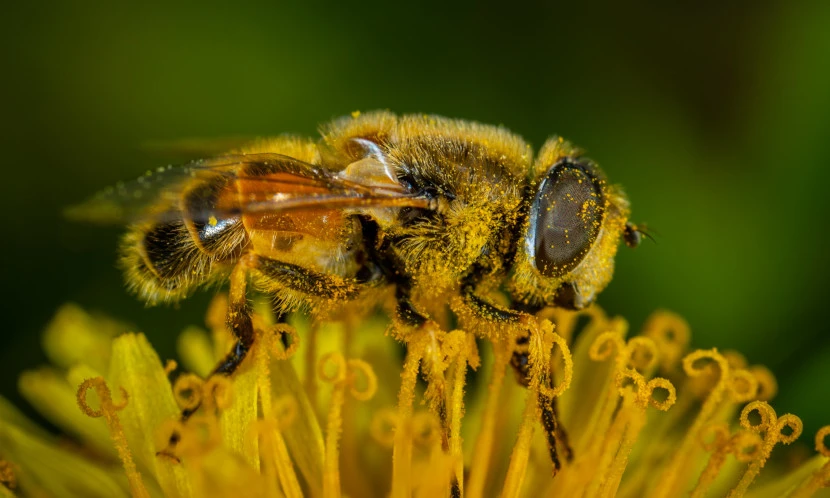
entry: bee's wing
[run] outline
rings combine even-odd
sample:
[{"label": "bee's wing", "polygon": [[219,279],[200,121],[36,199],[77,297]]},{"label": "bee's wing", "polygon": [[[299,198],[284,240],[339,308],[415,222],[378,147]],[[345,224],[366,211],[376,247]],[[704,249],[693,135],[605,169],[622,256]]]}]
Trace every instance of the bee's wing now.
[{"label": "bee's wing", "polygon": [[197,179],[213,176],[231,174],[239,160],[224,158],[197,161],[177,166],[170,165],[147,171],[144,175],[132,181],[120,182],[101,191],[80,204],[67,208],[64,213],[70,220],[107,224],[121,224],[133,222],[150,217],[152,212],[156,211],[155,215],[160,215],[159,211],[175,211],[179,204],[182,192]]},{"label": "bee's wing", "polygon": [[183,196],[189,188],[219,178],[226,179],[232,186],[232,196],[223,198],[222,202],[206,205],[203,213],[188,212],[188,216],[202,218],[232,216],[247,213],[263,213],[293,210],[326,209],[340,209],[364,207],[428,207],[428,200],[411,194],[403,188],[385,163],[375,158],[368,158],[357,161],[336,173],[285,155],[271,153],[259,153],[221,156],[213,159],[197,161],[185,165],[159,168],[131,182],[118,184],[101,192],[82,204],[69,208],[65,213],[70,219],[100,223],[128,223],[149,219],[162,220],[181,219]]},{"label": "bee's wing", "polygon": [[152,140],[146,141],[140,145],[140,151],[144,153],[150,158],[155,158],[167,161],[187,161],[195,157],[216,157],[254,142],[258,138],[247,136],[226,136],[209,138],[197,137],[169,140]]}]

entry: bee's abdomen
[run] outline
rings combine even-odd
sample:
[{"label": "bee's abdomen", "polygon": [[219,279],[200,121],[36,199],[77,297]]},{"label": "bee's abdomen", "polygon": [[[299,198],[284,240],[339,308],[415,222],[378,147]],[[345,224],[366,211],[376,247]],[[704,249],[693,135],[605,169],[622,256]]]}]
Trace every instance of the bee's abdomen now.
[{"label": "bee's abdomen", "polygon": [[211,181],[193,188],[183,195],[180,211],[169,220],[134,225],[124,238],[121,249],[121,262],[125,272],[128,287],[150,303],[165,301],[174,301],[185,297],[198,287],[224,277],[243,250],[247,241],[247,236],[239,216],[223,216],[214,209],[217,196],[224,186]]}]

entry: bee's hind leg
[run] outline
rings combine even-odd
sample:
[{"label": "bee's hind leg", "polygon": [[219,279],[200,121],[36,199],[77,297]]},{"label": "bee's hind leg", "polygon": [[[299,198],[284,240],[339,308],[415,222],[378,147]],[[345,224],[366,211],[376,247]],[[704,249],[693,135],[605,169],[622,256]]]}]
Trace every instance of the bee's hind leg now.
[{"label": "bee's hind leg", "polygon": [[[254,331],[251,311],[247,299],[247,275],[249,269],[245,259],[241,259],[234,267],[230,275],[229,301],[227,315],[227,324],[235,341],[231,350],[219,363],[209,375],[209,377],[216,375],[230,376],[234,373],[246,357],[254,342]],[[192,408],[183,410],[181,414],[181,421],[185,421],[199,409],[200,404]]]},{"label": "bee's hind leg", "polygon": [[[229,301],[227,316],[227,323],[235,340],[234,346],[228,354],[222,359],[209,376],[220,375],[231,376],[243,361],[254,343],[254,332],[251,312],[247,300],[247,276],[249,269],[247,261],[244,257],[233,268],[230,278]],[[182,436],[178,431],[174,431],[169,437],[169,448],[158,451],[156,455],[163,455],[178,461],[178,459],[170,448],[175,448]],[[201,402],[194,406],[181,410],[180,421],[184,424],[201,406]]]}]

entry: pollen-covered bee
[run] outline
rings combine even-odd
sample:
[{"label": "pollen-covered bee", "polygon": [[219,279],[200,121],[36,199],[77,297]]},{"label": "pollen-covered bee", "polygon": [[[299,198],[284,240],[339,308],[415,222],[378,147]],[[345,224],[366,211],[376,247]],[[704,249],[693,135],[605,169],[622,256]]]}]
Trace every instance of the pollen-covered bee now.
[{"label": "pollen-covered bee", "polygon": [[[232,374],[251,347],[254,335],[247,297],[252,290],[271,296],[279,315],[302,309],[319,316],[348,306],[371,310],[374,303],[395,302],[394,321],[404,327],[419,327],[449,311],[461,319],[481,324],[472,331],[486,337],[546,306],[579,309],[589,305],[610,281],[621,236],[631,245],[640,239],[635,225],[628,224],[629,204],[621,189],[608,183],[598,167],[560,137],[547,140],[534,160],[532,149],[519,137],[500,127],[424,115],[396,116],[386,111],[342,117],[323,127],[321,140],[289,137],[260,140],[227,155],[149,174],[135,183],[114,188],[80,209],[87,212],[92,208],[132,222],[119,251],[128,287],[149,303],[179,301],[206,284],[230,281],[228,323],[238,343],[214,372]],[[526,375],[527,359],[516,353],[513,363],[520,375]]]}]

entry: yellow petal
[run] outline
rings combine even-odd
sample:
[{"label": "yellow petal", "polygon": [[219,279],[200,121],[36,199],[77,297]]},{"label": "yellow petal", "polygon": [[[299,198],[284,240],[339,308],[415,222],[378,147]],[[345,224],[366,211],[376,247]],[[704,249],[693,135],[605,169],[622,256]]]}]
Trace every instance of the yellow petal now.
[{"label": "yellow petal", "polygon": [[250,353],[233,377],[233,385],[232,398],[229,406],[220,412],[220,420],[222,436],[225,446],[230,450],[242,456],[255,469],[259,470],[260,466],[259,457],[258,441],[249,439],[251,435],[251,428],[258,417],[258,383],[259,373],[253,361],[255,354]]},{"label": "yellow petal", "polygon": [[168,459],[158,457],[153,434],[167,421],[178,417],[180,412],[173,397],[171,387],[159,358],[148,342],[143,334],[124,334],[113,341],[112,359],[109,380],[114,388],[124,388],[130,396],[127,406],[119,412],[119,418],[132,453],[139,466],[150,470],[167,496],[176,497],[191,497],[190,482],[183,467]]},{"label": "yellow petal", "polygon": [[214,347],[206,332],[200,328],[195,326],[186,328],[179,337],[177,343],[177,351],[186,369],[204,378],[213,370],[217,363],[217,359],[214,353]]},{"label": "yellow petal", "polygon": [[188,463],[189,471],[194,477],[194,496],[217,498],[256,498],[265,496],[266,483],[260,474],[248,465],[240,455],[216,448],[194,462]]},{"label": "yellow petal", "polygon": [[291,426],[282,433],[292,458],[312,491],[311,495],[318,496],[322,490],[321,486],[323,478],[324,456],[324,442],[322,432],[313,407],[300,380],[290,361],[284,360],[270,363],[272,388],[275,398],[287,396],[297,400],[297,414]]},{"label": "yellow petal", "polygon": [[65,368],[69,368],[77,363],[84,363],[99,371],[105,371],[109,361],[111,341],[115,335],[126,331],[126,326],[107,318],[92,316],[76,305],[70,303],[61,307],[47,327],[43,337],[43,348],[49,358],[54,365]]},{"label": "yellow petal", "polygon": [[118,463],[111,467],[97,465],[75,453],[60,448],[56,441],[49,441],[30,434],[10,422],[4,420],[0,422],[0,456],[12,462],[22,470],[17,476],[20,488],[28,495],[65,497],[76,496],[110,498],[127,497],[128,493],[122,469]]},{"label": "yellow petal", "polygon": [[10,423],[16,426],[30,434],[37,437],[46,438],[50,437],[49,433],[45,430],[38,426],[27,418],[13,405],[5,398],[0,395],[0,421],[4,421],[4,423]]}]

